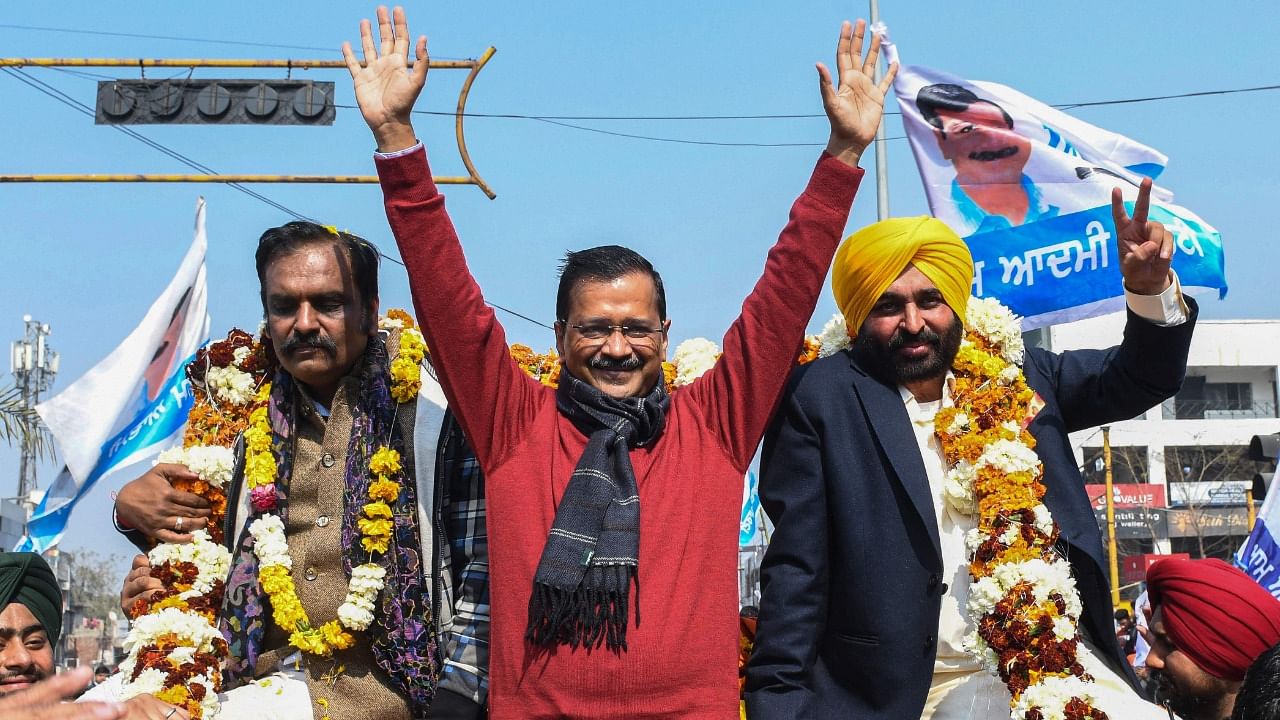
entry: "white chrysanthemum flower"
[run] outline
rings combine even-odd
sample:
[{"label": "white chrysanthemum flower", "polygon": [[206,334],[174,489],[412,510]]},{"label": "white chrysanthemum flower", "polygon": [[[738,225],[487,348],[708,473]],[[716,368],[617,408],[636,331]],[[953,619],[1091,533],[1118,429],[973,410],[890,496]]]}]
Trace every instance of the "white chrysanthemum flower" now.
[{"label": "white chrysanthemum flower", "polygon": [[967,608],[971,618],[977,619],[993,611],[997,603],[1004,598],[1011,589],[1020,582],[1026,582],[1031,585],[1034,602],[1044,603],[1055,593],[1062,597],[1065,605],[1065,615],[1077,619],[1083,610],[1069,564],[1061,559],[1048,564],[1039,558],[1022,562],[998,564],[994,567],[991,575],[980,579],[971,584]]},{"label": "white chrysanthemum flower", "polygon": [[1014,544],[1019,537],[1021,533],[1019,524],[1011,523],[1004,529],[999,538],[1000,542],[1006,546],[1010,546]]},{"label": "white chrysanthemum flower", "polygon": [[252,351],[252,348],[248,346],[243,346],[236,348],[233,352],[233,361],[236,366],[241,366],[244,360],[249,357]]},{"label": "white chrysanthemum flower", "polygon": [[278,516],[271,514],[265,514],[253,522],[249,528],[249,532],[255,538],[254,552],[263,566],[280,565],[291,569],[292,564],[282,521]]},{"label": "white chrysanthemum flower", "polygon": [[404,323],[402,319],[383,316],[379,318],[378,325],[380,330],[404,329]]},{"label": "white chrysanthemum flower", "polygon": [[[144,694],[156,694],[164,689],[167,681],[167,675],[161,670],[154,668],[146,668],[140,672],[138,677],[131,682],[126,679],[122,684],[121,691],[121,701]],[[120,669],[127,679],[133,668],[133,663],[129,660],[129,666],[127,671],[123,662]]]},{"label": "white chrysanthemum flower", "polygon": [[975,629],[965,635],[963,639],[963,647],[976,657],[984,669],[993,674],[998,673],[999,656],[978,634]]},{"label": "white chrysanthemum flower", "polygon": [[345,627],[354,631],[364,631],[373,622],[376,598],[384,586],[385,569],[374,562],[353,567],[346,598],[338,610],[338,618]]},{"label": "white chrysanthemum flower", "polygon": [[966,324],[969,329],[983,336],[996,346],[1002,358],[1014,365],[1021,366],[1024,356],[1024,345],[1021,335],[1021,320],[1006,307],[993,298],[976,298],[970,297],[966,312]]},{"label": "white chrysanthemum flower", "polygon": [[1066,716],[1065,712],[1066,706],[1073,698],[1078,698],[1096,707],[1096,699],[1091,685],[1074,676],[1045,676],[1037,683],[1030,685],[1022,694],[1013,707],[1012,716],[1021,718],[1034,709],[1038,709],[1043,720],[1065,720]]},{"label": "white chrysanthemum flower", "polygon": [[374,614],[371,608],[363,607],[351,602],[345,602],[337,609],[337,615],[340,622],[347,629],[358,632],[366,630],[372,623],[374,619]]},{"label": "white chrysanthemum flower", "polygon": [[966,531],[964,539],[966,549],[970,558],[974,555],[982,544],[986,540],[987,536],[975,527]]},{"label": "white chrysanthemum flower", "polygon": [[232,478],[235,460],[233,451],[228,447],[197,445],[185,448],[179,447],[166,450],[159,454],[155,463],[171,463],[184,465],[204,481],[217,488],[224,487]]},{"label": "white chrysanthemum flower", "polygon": [[956,435],[968,431],[971,420],[967,414],[963,412],[957,412],[953,419],[952,423],[946,428],[946,433],[950,435]]},{"label": "white chrysanthemum flower", "polygon": [[973,486],[973,482],[976,477],[976,469],[972,464],[962,460],[944,475],[943,494],[945,501],[958,512],[964,514],[973,514],[977,509],[977,502]]},{"label": "white chrysanthemum flower", "polygon": [[1006,432],[1010,434],[1012,438],[1018,438],[1021,434],[1022,427],[1017,421],[1008,420],[1001,423],[1001,428]]},{"label": "white chrysanthemum flower", "polygon": [[1017,365],[1010,364],[1004,367],[997,376],[997,384],[1004,386],[1010,386],[1017,380],[1021,373],[1021,371]]},{"label": "white chrysanthemum flower", "polygon": [[1035,528],[1045,536],[1051,536],[1054,528],[1054,521],[1047,506],[1041,504],[1032,509],[1035,517]]},{"label": "white chrysanthemum flower", "polygon": [[985,448],[977,463],[980,466],[991,466],[1008,474],[1020,472],[1036,472],[1040,466],[1040,460],[1033,450],[1020,441],[999,440],[992,443]]},{"label": "white chrysanthemum flower", "polygon": [[1070,618],[1063,616],[1056,616],[1053,621],[1052,631],[1058,640],[1063,641],[1074,639],[1077,635],[1077,628],[1075,623]]},{"label": "white chrysanthemum flower", "polygon": [[819,357],[827,357],[835,354],[850,346],[851,341],[846,321],[842,314],[836,313],[823,327],[818,337],[820,345],[819,352]]},{"label": "white chrysanthemum flower", "polygon": [[676,374],[673,384],[678,387],[688,385],[713,367],[721,352],[720,347],[715,343],[704,338],[692,338],[684,341],[677,346],[672,361],[676,368]]},{"label": "white chrysanthemum flower", "polygon": [[977,619],[993,611],[996,605],[1005,597],[1007,590],[995,575],[981,578],[971,583],[969,590],[969,595],[967,603],[967,609],[970,617]]},{"label": "white chrysanthemum flower", "polygon": [[217,399],[237,405],[244,405],[253,400],[255,393],[255,384],[253,376],[233,366],[223,368],[214,366],[207,369],[205,377],[205,383],[210,393],[214,395]]},{"label": "white chrysanthemum flower", "polygon": [[204,675],[202,684],[208,689],[200,702],[204,720],[215,720],[220,714],[221,707],[217,692],[213,691],[217,686],[212,676]]}]

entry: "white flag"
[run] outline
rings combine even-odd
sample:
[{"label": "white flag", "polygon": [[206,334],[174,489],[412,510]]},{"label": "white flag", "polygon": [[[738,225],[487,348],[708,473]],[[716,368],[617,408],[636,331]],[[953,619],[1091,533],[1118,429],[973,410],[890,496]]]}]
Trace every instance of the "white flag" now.
[{"label": "white flag", "polygon": [[[969,81],[927,67],[901,66],[894,83],[904,126],[923,181],[931,212],[965,239],[974,257],[974,296],[996,298],[1024,317],[1024,330],[1123,309],[1123,297],[1110,200],[1112,187],[1121,187],[1130,210],[1143,177],[1157,178],[1165,167],[1167,156],[1131,139],[1087,123],[1006,86],[984,81]],[[1149,219],[1163,223],[1175,236],[1174,266],[1184,288],[1226,290],[1223,250],[1219,233],[1189,210],[1172,204],[1173,195],[1166,187],[1153,187]],[[887,61],[898,61],[896,47],[885,41]]]},{"label": "white flag", "polygon": [[143,460],[179,443],[193,399],[184,368],[197,349],[208,340],[210,320],[207,311],[205,205],[202,197],[197,204],[194,240],[168,287],[150,308],[138,327],[109,355],[57,395],[35,408],[50,430],[65,466],[34,512],[18,550],[44,552],[58,543],[76,504],[100,478],[114,470]]}]

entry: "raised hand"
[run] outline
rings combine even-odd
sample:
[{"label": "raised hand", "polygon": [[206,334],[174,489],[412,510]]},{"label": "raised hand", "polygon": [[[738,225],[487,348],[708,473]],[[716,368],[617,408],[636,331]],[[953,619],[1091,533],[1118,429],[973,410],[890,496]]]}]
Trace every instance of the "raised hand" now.
[{"label": "raised hand", "polygon": [[1156,295],[1168,288],[1171,283],[1170,267],[1173,254],[1173,236],[1161,223],[1147,220],[1152,182],[1150,178],[1145,178],[1141,183],[1132,218],[1127,213],[1120,188],[1113,188],[1111,200],[1121,269],[1125,287],[1132,292],[1144,295]]},{"label": "raised hand", "polygon": [[879,54],[881,37],[874,34],[865,59],[861,56],[867,24],[860,18],[853,27],[847,21],[842,24],[837,49],[838,85],[833,85],[830,72],[824,64],[817,63],[822,101],[832,128],[827,152],[855,166],[863,151],[873,140],[883,114],[885,97],[898,68],[897,63],[892,63],[878,85],[874,80],[875,69]]},{"label": "raised hand", "polygon": [[414,103],[424,87],[428,70],[427,39],[421,35],[416,42],[415,61],[412,69],[408,69],[409,32],[404,11],[398,5],[393,11],[394,25],[385,6],[379,6],[377,12],[379,47],[375,49],[369,20],[361,20],[360,36],[364,59],[363,66],[356,58],[349,42],[344,42],[342,48],[343,56],[352,77],[356,98],[364,119],[373,132],[380,152],[391,152],[409,147],[417,143],[410,120]]}]

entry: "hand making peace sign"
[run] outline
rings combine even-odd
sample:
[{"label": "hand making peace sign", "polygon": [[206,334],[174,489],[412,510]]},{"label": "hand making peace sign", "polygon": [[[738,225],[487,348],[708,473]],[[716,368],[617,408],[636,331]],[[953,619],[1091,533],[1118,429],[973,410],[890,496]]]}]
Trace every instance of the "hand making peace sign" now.
[{"label": "hand making peace sign", "polygon": [[1145,178],[1141,183],[1132,218],[1127,213],[1120,188],[1113,188],[1111,200],[1121,271],[1125,287],[1132,292],[1144,295],[1156,295],[1168,288],[1171,283],[1170,267],[1174,250],[1172,233],[1160,223],[1147,220],[1152,182],[1151,178]]}]

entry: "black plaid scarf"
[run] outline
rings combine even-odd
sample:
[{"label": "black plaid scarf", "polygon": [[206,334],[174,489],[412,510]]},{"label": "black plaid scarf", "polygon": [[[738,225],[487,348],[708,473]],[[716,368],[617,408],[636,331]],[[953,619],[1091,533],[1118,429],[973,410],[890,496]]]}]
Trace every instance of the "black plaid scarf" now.
[{"label": "black plaid scarf", "polygon": [[561,644],[591,649],[603,643],[614,652],[626,650],[626,632],[630,584],[636,582],[636,621],[639,625],[638,562],[640,515],[637,483],[629,457],[629,448],[648,445],[660,436],[670,401],[662,381],[646,396],[622,399],[613,398],[564,371],[557,390],[557,407],[590,438],[567,486],[539,562],[530,601],[526,641],[548,648]]}]

